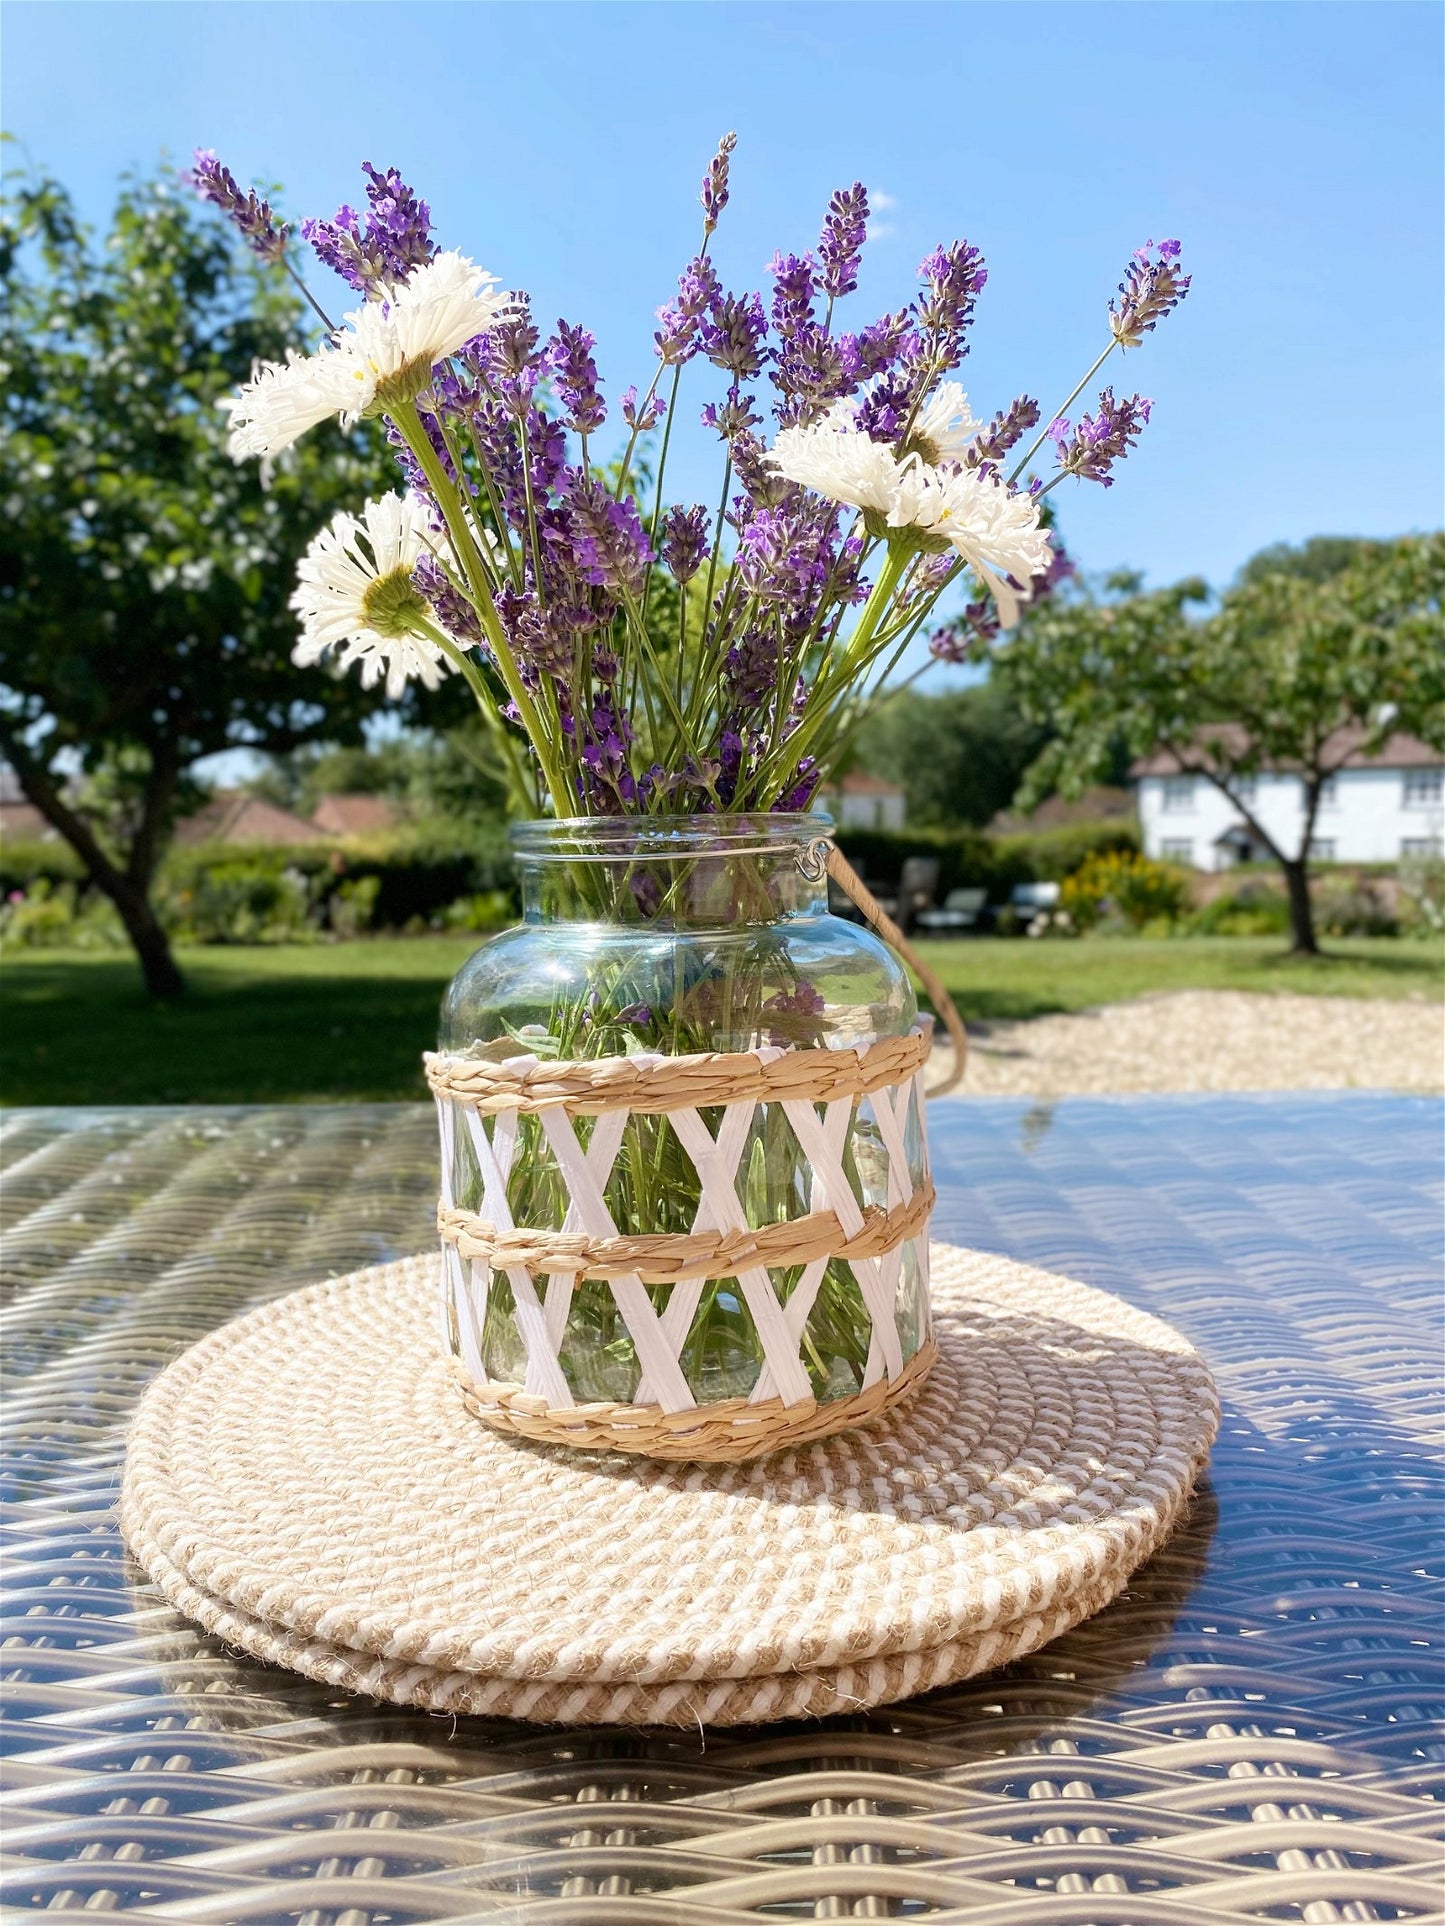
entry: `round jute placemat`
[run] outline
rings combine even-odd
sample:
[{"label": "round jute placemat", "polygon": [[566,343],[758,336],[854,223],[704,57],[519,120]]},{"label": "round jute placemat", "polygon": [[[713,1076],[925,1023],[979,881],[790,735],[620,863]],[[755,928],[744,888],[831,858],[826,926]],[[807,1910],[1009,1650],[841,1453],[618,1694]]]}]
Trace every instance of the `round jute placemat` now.
[{"label": "round jute placemat", "polygon": [[933,1246],[937,1363],[914,1399],[867,1428],[736,1465],[688,1465],[530,1444],[497,1434],[468,1413],[436,1331],[437,1258],[428,1255],[359,1272],[270,1303],[211,1335],[174,1362],[145,1394],[130,1435],[121,1502],[121,1529],[137,1558],[177,1610],[248,1653],[359,1694],[436,1709],[566,1723],[737,1723],[859,1710],[961,1679],[1040,1646],[1108,1603],[1175,1525],[1215,1434],[1218,1404],[1204,1362],[1172,1328],[1097,1290],[993,1256]]}]

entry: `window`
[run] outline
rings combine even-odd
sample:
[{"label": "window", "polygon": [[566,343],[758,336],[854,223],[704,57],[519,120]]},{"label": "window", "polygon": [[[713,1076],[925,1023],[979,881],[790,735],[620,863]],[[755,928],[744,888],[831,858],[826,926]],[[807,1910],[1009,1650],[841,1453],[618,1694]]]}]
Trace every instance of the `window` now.
[{"label": "window", "polygon": [[1319,793],[1319,807],[1326,809],[1336,809],[1339,805],[1339,776],[1331,775],[1322,782]]},{"label": "window", "polygon": [[1190,812],[1194,809],[1195,779],[1188,775],[1164,777],[1162,791],[1162,807],[1165,812],[1176,813]]},{"label": "window", "polygon": [[1162,859],[1167,862],[1172,862],[1187,866],[1193,866],[1193,841],[1186,839],[1176,839],[1166,838],[1161,841],[1160,850]]},{"label": "window", "polygon": [[1400,846],[1400,856],[1402,860],[1417,859],[1438,860],[1445,855],[1445,840],[1440,837],[1407,837],[1402,839]]},{"label": "window", "polygon": [[1445,798],[1445,771],[1436,767],[1406,770],[1403,781],[1403,802],[1406,807],[1417,806],[1440,805]]},{"label": "window", "polygon": [[1257,795],[1258,787],[1258,776],[1253,774],[1235,776],[1231,785],[1238,801],[1252,807]]},{"label": "window", "polygon": [[1309,845],[1309,856],[1311,860],[1326,863],[1335,861],[1337,845],[1334,839],[1312,838]]}]

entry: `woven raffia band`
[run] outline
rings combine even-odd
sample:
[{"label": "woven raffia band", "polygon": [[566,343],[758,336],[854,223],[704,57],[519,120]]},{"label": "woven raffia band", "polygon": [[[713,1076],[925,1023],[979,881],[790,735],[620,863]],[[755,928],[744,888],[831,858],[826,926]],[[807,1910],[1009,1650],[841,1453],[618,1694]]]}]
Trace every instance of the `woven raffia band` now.
[{"label": "woven raffia band", "polygon": [[1175,1526],[1211,1445],[1218,1413],[1208,1369],[1176,1331],[1106,1294],[998,1257],[933,1247],[938,1362],[907,1405],[846,1434],[716,1470],[526,1445],[473,1422],[426,1315],[439,1278],[437,1257],[414,1258],[327,1282],[260,1308],[195,1345],[164,1372],[143,1398],[130,1437],[120,1503],[126,1542],[173,1606],[231,1645],[341,1689],[434,1710],[577,1723],[729,1724],[856,1711],[960,1680],[1036,1648],[1108,1603]]},{"label": "woven raffia band", "polygon": [[499,1063],[429,1052],[423,1059],[433,1094],[485,1115],[561,1108],[569,1116],[597,1115],[619,1110],[663,1114],[685,1109],[744,1102],[829,1102],[861,1097],[912,1078],[928,1059],[932,1026],[921,1024],[904,1036],[884,1039],[860,1050],[769,1050],[672,1056],[635,1055],[556,1063],[523,1056]]}]

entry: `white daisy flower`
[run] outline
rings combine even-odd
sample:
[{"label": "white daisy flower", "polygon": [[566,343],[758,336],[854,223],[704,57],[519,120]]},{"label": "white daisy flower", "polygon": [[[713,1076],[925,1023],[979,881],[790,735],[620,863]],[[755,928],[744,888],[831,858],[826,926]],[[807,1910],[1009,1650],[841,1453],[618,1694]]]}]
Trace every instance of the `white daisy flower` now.
[{"label": "white daisy flower", "polygon": [[892,527],[913,527],[949,544],[985,583],[995,600],[1004,629],[1017,625],[1022,597],[1004,577],[1025,584],[1048,568],[1051,552],[1049,533],[1041,526],[1038,502],[1026,493],[1011,492],[999,477],[966,468],[942,473],[919,465],[903,468],[887,520]]},{"label": "white daisy flower", "polygon": [[433,367],[490,327],[507,305],[503,296],[495,292],[496,279],[457,251],[446,251],[414,270],[405,282],[387,290],[384,299],[369,301],[345,317],[348,328],[337,332],[338,349],[353,356],[352,376],[356,385],[346,424],[393,398],[411,398],[428,385]]},{"label": "white daisy flower", "polygon": [[420,394],[429,383],[434,366],[489,328],[506,305],[493,277],[456,251],[443,252],[345,317],[329,345],[310,357],[289,353],[286,364],[263,363],[240,393],[222,404],[230,411],[230,449],[234,458],[277,453],[329,415],[338,415],[346,427],[362,416]]},{"label": "white daisy flower", "polygon": [[873,441],[856,426],[857,402],[847,400],[836,403],[814,423],[784,428],[777,434],[770,453],[771,464],[786,478],[810,488],[833,501],[886,516],[893,497],[899,465],[889,445]]},{"label": "white daisy flower", "polygon": [[961,465],[969,447],[984,425],[972,416],[966,393],[958,382],[941,382],[918,411],[906,442],[906,451],[930,467]]},{"label": "white daisy flower", "polygon": [[237,395],[224,399],[220,405],[229,411],[229,452],[237,462],[249,457],[269,457],[292,445],[300,436],[329,417],[337,417],[349,404],[354,384],[345,357],[329,349],[310,357],[288,348],[286,363],[256,363],[251,381]]},{"label": "white daisy flower", "polygon": [[856,402],[838,403],[813,425],[783,429],[773,443],[771,462],[784,476],[833,500],[862,510],[891,529],[916,528],[939,553],[947,543],[974,569],[994,596],[1004,628],[1017,623],[1021,597],[1005,578],[1025,582],[1048,566],[1050,548],[1036,502],[1029,495],[1012,493],[997,476],[957,466],[981,425],[972,418],[963,389],[956,383],[943,383],[919,413],[901,459],[885,444],[872,442],[856,425]]},{"label": "white daisy flower", "polygon": [[427,546],[427,510],[410,496],[387,496],[367,503],[359,518],[343,510],[319,533],[298,565],[296,590],[289,601],[303,629],[292,660],[311,667],[333,651],[342,670],[359,662],[362,685],[370,689],[385,675],[386,692],[393,701],[401,696],[412,678],[433,690],[452,665],[437,645],[417,629],[418,622],[435,622],[434,610],[411,582],[411,572]]}]

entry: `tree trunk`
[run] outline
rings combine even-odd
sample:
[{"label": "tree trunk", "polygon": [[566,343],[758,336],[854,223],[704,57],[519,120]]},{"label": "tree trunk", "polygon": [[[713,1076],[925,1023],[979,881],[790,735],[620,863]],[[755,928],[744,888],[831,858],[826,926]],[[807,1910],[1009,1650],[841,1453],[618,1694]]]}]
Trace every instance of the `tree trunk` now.
[{"label": "tree trunk", "polygon": [[1308,868],[1303,857],[1282,863],[1286,884],[1291,924],[1291,954],[1318,955],[1309,885]]},{"label": "tree trunk", "polygon": [[[185,981],[174,959],[167,936],[145,892],[122,882],[120,888],[106,890],[118,913],[134,948],[148,993],[154,998],[167,999],[183,996],[186,989]],[[97,886],[105,889],[104,883],[96,877]]]},{"label": "tree trunk", "polygon": [[[147,800],[144,847],[132,851],[132,867],[123,871],[112,861],[86,819],[69,804],[51,770],[33,756],[18,731],[0,725],[0,747],[18,776],[23,792],[78,855],[85,866],[88,880],[112,902],[132,943],[149,995],[158,998],[175,998],[185,993],[185,981],[175,962],[168,939],[149,899],[148,887],[157,844],[153,823],[160,818],[167,795],[158,788]],[[167,777],[173,790],[174,775]]]}]

